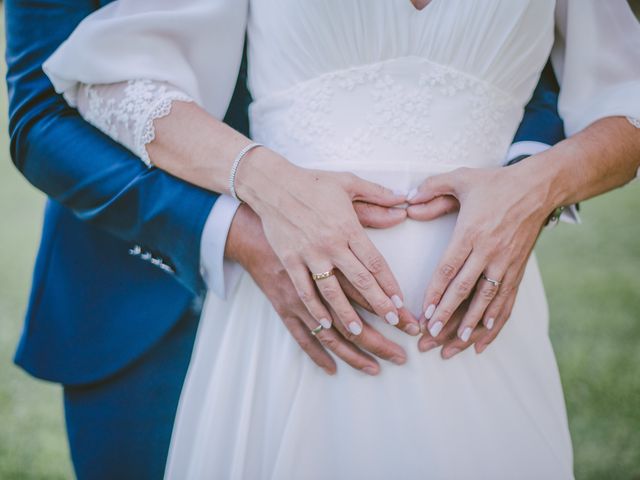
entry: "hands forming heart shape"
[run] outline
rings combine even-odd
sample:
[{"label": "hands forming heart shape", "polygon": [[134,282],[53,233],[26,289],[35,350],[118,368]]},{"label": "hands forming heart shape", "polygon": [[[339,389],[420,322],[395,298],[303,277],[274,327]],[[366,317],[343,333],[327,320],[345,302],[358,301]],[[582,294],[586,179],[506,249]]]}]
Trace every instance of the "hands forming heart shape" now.
[{"label": "hands forming heart shape", "polygon": [[[352,366],[370,374],[377,374],[380,366],[369,353],[398,364],[406,362],[405,350],[383,336],[360,318],[351,302],[358,304],[410,335],[422,334],[417,347],[424,352],[443,344],[442,358],[450,358],[473,344],[479,354],[494,340],[508,319],[529,257],[547,215],[540,207],[543,189],[517,167],[477,169],[464,168],[426,179],[420,186],[403,196],[351,174],[300,169],[283,164],[274,169],[274,184],[286,177],[286,188],[263,190],[259,199],[250,188],[240,194],[260,218],[264,239],[263,249],[272,251],[271,258],[262,251],[259,262],[239,259],[270,299],[291,333],[313,359],[328,372],[335,372],[335,363],[326,350],[330,350]],[[405,308],[400,288],[385,260],[361,227],[388,228],[408,219],[428,221],[459,210],[452,239],[427,287],[419,320]],[[315,283],[309,273],[336,272]],[[252,240],[263,234],[257,230]],[[278,272],[275,282],[272,273]]]}]

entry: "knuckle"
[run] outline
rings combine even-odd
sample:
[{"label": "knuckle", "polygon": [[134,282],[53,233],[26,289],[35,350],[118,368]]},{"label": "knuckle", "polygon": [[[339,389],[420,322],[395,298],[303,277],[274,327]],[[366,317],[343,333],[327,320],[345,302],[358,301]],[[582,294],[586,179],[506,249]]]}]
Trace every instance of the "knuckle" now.
[{"label": "knuckle", "polygon": [[371,306],[376,310],[382,312],[387,312],[393,310],[391,302],[390,302],[385,298],[381,298],[374,302],[375,303]]},{"label": "knuckle", "polygon": [[291,329],[291,327],[295,327],[297,323],[297,322],[296,318],[292,317],[290,313],[288,312],[276,309],[282,321],[285,325],[287,328]]},{"label": "knuckle", "polygon": [[335,236],[331,233],[327,232],[318,235],[314,240],[312,249],[319,251],[324,253],[333,251],[339,243]]},{"label": "knuckle", "polygon": [[428,305],[429,304],[438,305],[440,302],[442,298],[444,293],[443,289],[439,288],[434,288],[431,292],[427,292],[425,299]]},{"label": "knuckle", "polygon": [[370,289],[373,285],[373,278],[369,272],[363,271],[359,271],[354,277],[353,281],[354,285],[359,289],[364,290]]},{"label": "knuckle", "polygon": [[456,272],[456,267],[449,263],[446,263],[439,267],[439,274],[447,280],[451,280],[454,276]]},{"label": "knuckle", "polygon": [[342,221],[339,225],[339,230],[344,238],[349,242],[353,240],[358,238],[362,233],[362,227],[358,220],[357,222],[357,217],[355,218],[350,217]]},{"label": "knuckle", "polygon": [[381,256],[376,254],[369,257],[366,261],[366,266],[369,271],[374,274],[378,274],[382,272],[385,268],[386,261]]},{"label": "knuckle", "polygon": [[303,288],[299,289],[297,293],[299,298],[304,304],[308,304],[314,300],[315,296],[313,292],[309,289]]},{"label": "knuckle", "polygon": [[456,293],[464,297],[466,297],[470,294],[473,289],[475,285],[475,284],[467,279],[460,279],[455,285]]},{"label": "knuckle", "polygon": [[504,284],[500,286],[499,292],[499,296],[504,299],[505,299],[509,297],[514,293],[515,287],[511,284]]},{"label": "knuckle", "polygon": [[275,301],[271,303],[273,304],[274,309],[285,325],[290,325],[293,323],[292,319],[287,315],[289,314],[287,306],[279,302]]},{"label": "knuckle", "polygon": [[312,340],[307,337],[303,337],[296,340],[298,344],[304,351],[308,351],[312,348],[313,344]]},{"label": "knuckle", "polygon": [[454,312],[452,308],[448,306],[444,306],[440,308],[439,307],[439,311],[438,315],[441,320],[447,320],[452,317]]},{"label": "knuckle", "polygon": [[353,216],[350,216],[342,221],[338,221],[335,225],[335,230],[332,234],[332,238],[331,240],[334,247],[339,246],[343,248],[349,248],[349,241],[358,233],[358,229],[362,229],[362,227],[355,212],[353,212]]},{"label": "knuckle", "polygon": [[323,346],[329,350],[335,352],[339,351],[340,344],[338,340],[335,336],[326,336],[320,340]]},{"label": "knuckle", "polygon": [[487,285],[489,286],[486,286],[480,290],[480,294],[482,299],[486,301],[488,301],[492,300],[495,296],[497,294],[498,290],[497,286],[495,286],[491,284]]},{"label": "knuckle", "polygon": [[389,302],[383,299],[381,300],[375,301],[371,307],[373,311],[378,313],[382,317],[383,317],[390,312],[395,312],[395,307]]},{"label": "knuckle", "polygon": [[321,287],[321,290],[324,297],[327,301],[332,302],[337,301],[340,297],[340,293],[339,289],[335,286],[331,285],[326,285]]}]

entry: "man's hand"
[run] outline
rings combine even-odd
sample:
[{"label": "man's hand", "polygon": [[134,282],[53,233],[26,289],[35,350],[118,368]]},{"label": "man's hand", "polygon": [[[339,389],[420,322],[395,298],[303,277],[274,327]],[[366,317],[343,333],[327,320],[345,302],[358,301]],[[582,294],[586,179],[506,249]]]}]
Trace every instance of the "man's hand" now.
[{"label": "man's hand", "polygon": [[[351,366],[373,376],[379,372],[380,367],[373,355],[400,365],[406,362],[406,354],[400,346],[388,340],[364,321],[361,335],[354,335],[345,329],[340,322],[332,322],[335,328],[323,329],[314,336],[309,332],[319,326],[298,296],[295,288],[284,267],[266,240],[259,217],[244,203],[236,213],[228,236],[225,253],[227,257],[239,262],[249,273],[270,301],[293,337],[314,362],[330,374],[336,373],[336,363],[327,350],[332,352]],[[393,209],[355,202],[354,207],[362,224],[369,227],[388,228],[402,221],[407,217],[404,209]],[[400,323],[396,326],[413,335],[417,335],[420,331],[417,322],[406,309],[400,308]],[[371,308],[357,290],[338,273],[337,277],[347,297],[367,309]]]},{"label": "man's hand", "polygon": [[[452,239],[432,278],[425,295],[423,309],[426,325],[431,337],[441,338],[444,331],[450,331],[449,322],[465,300],[469,299],[468,308],[456,330],[457,336],[461,343],[450,347],[449,352],[476,340],[475,349],[480,354],[497,335],[509,317],[529,258],[542,227],[550,212],[545,209],[547,190],[535,177],[521,175],[521,170],[515,167],[478,169],[462,168],[452,172],[428,178],[409,199],[408,216],[413,219],[427,221],[454,210],[459,204],[460,210]],[[479,332],[473,333],[482,319],[484,327]],[[423,338],[422,345],[431,343]]]}]

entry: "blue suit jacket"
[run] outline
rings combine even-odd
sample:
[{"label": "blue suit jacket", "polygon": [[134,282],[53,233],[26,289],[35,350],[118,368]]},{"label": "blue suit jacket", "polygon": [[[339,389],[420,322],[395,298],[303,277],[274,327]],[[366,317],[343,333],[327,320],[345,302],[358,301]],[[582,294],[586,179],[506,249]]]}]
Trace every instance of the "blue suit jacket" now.
[{"label": "blue suit jacket", "polygon": [[[163,336],[204,291],[204,285],[199,273],[200,236],[216,195],[183,182],[157,169],[148,169],[131,153],[88,124],[55,92],[40,66],[84,17],[109,1],[81,0],[7,0],[5,4],[11,151],[15,165],[31,183],[48,195],[42,238],[35,268],[25,325],[15,361],[32,375],[66,384],[80,384],[98,381],[116,372],[143,354]],[[546,73],[528,109],[517,139],[555,143],[562,138],[562,127],[556,111],[556,93]],[[247,107],[250,100],[242,71],[225,122],[247,133]]]}]

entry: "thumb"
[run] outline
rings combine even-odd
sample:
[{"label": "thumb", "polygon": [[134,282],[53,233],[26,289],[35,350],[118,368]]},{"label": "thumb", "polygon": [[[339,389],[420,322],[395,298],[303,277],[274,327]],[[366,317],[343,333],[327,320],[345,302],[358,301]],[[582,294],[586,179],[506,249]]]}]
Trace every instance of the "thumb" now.
[{"label": "thumb", "polygon": [[389,228],[398,224],[405,220],[407,217],[407,211],[403,208],[389,208],[362,202],[354,202],[354,208],[359,220],[363,227],[378,228],[382,229]]},{"label": "thumb", "polygon": [[467,169],[461,168],[454,171],[428,177],[417,189],[411,190],[407,196],[408,203],[414,205],[420,203],[428,202],[436,198],[448,195],[457,197],[457,189],[460,183],[462,177]]},{"label": "thumb", "polygon": [[363,179],[355,175],[351,175],[349,179],[349,184],[346,189],[351,193],[353,201],[359,201],[379,205],[385,207],[391,207],[406,203],[406,193],[397,193],[383,186]]},{"label": "thumb", "polygon": [[454,197],[450,195],[436,197],[423,203],[411,205],[407,208],[407,216],[412,219],[420,221],[429,221],[454,212],[458,211],[460,206],[458,200]]}]

